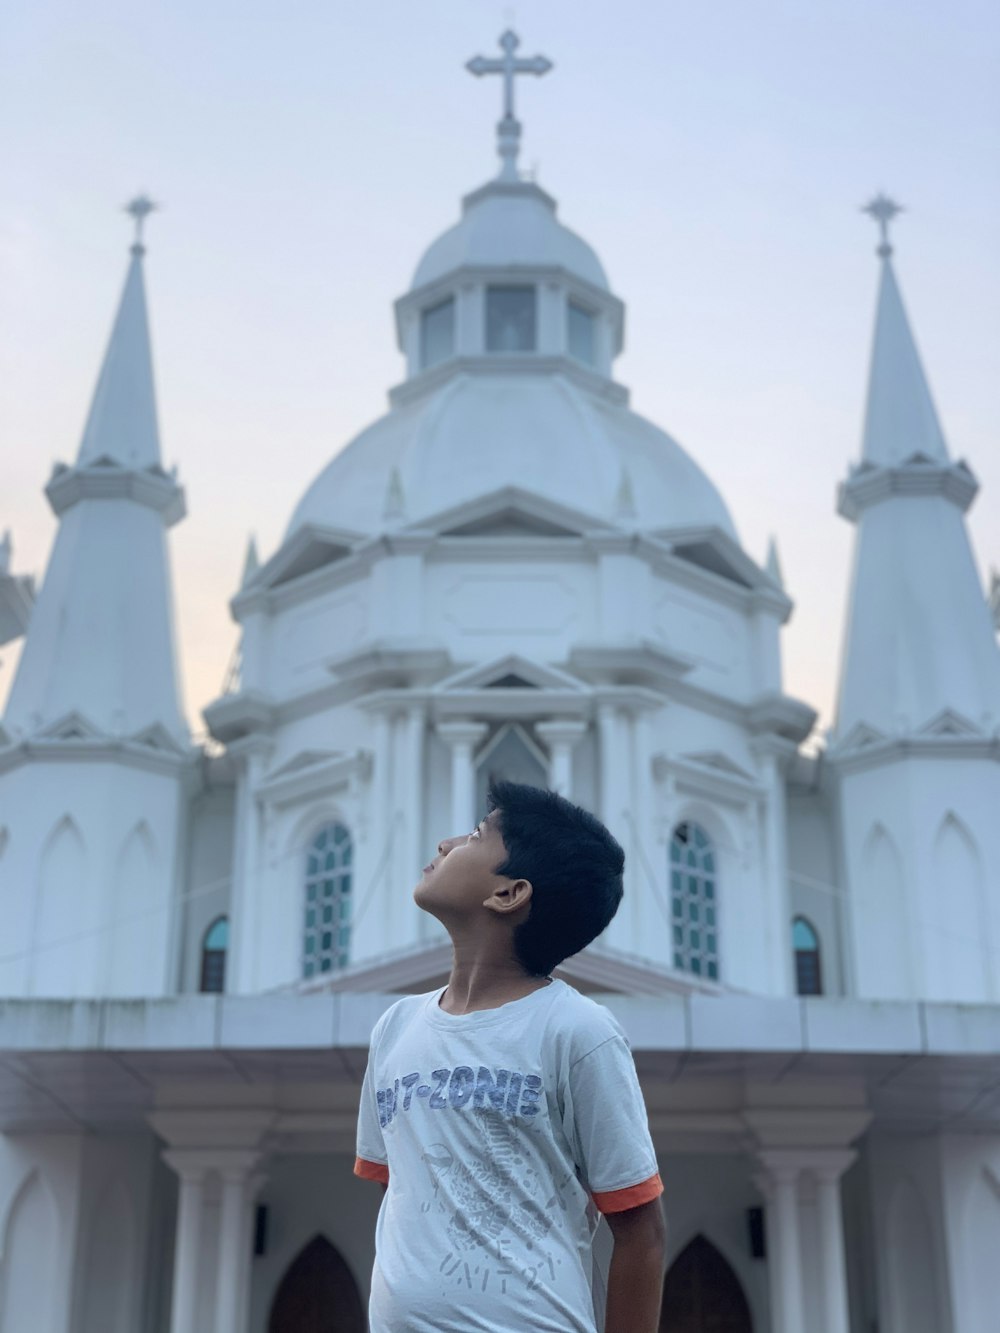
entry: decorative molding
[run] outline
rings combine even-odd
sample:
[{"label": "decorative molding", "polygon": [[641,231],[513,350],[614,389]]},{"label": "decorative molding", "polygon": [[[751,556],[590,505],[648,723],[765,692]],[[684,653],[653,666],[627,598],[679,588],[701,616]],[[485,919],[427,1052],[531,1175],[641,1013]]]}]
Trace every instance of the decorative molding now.
[{"label": "decorative molding", "polygon": [[57,464],[45,489],[45,493],[57,518],[82,499],[130,499],[161,514],[167,527],[173,526],[186,515],[185,493],[175,479],[158,466],[141,469],[128,468],[110,459],[100,458],[84,466]]},{"label": "decorative molding", "polygon": [[891,498],[913,496],[917,497],[940,496],[954,504],[964,513],[968,510],[978,490],[978,482],[965,461],[947,465],[915,455],[899,466],[887,467],[863,463],[853,468],[847,481],[840,484],[837,500],[838,512],[850,521],[856,521],[866,509]]},{"label": "decorative molding", "polygon": [[348,788],[356,781],[367,781],[372,773],[373,757],[368,750],[359,750],[352,754],[320,754],[304,751],[275,772],[266,776],[254,789],[255,798],[277,807],[287,806],[308,797],[327,795],[336,790]]}]

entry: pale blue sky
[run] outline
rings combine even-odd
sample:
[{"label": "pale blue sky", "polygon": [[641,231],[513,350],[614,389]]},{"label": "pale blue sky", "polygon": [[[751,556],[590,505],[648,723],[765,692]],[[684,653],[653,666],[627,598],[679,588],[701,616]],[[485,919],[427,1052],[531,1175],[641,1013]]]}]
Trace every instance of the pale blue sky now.
[{"label": "pale blue sky", "polygon": [[[770,0],[695,4],[542,0],[510,9],[481,1],[230,0],[40,0],[8,9],[0,35],[0,410],[0,528],[13,527],[17,568],[42,573],[55,526],[41,492],[54,459],[74,456],[124,273],[129,224],[116,210],[141,187],[166,204],[149,223],[147,263],[165,462],[178,463],[191,514],[172,537],[182,658],[191,724],[218,690],[235,635],[226,610],[251,529],[271,553],[301,492],[327,459],[385,407],[385,390],[402,376],[389,310],[427,244],[457,217],[460,196],[495,172],[496,80],[473,80],[461,67],[473,53],[489,54],[512,12],[526,54],[544,52],[557,66],[544,80],[522,80],[523,162],[559,200],[561,218],[595,245],[627,310],[627,350],[616,367],[637,408],[679,439],[722,489],[748,551],[759,559],[774,531],[797,610],[785,636],[786,688],[831,712],[852,531],[834,512],[834,490],[858,448],[876,282],[875,227],[857,209],[880,186],[908,206],[895,228],[898,272],[952,452],[969,460],[984,486],[970,520],[981,566],[1000,562],[1000,173],[1000,11],[992,0]],[[17,650],[0,652],[0,697],[6,694]]]}]

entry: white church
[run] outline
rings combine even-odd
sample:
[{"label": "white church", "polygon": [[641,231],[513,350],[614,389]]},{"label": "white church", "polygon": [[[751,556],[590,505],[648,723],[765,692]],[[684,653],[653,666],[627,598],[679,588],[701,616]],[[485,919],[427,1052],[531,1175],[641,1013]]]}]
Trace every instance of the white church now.
[{"label": "white church", "polygon": [[900,295],[887,228],[896,207],[881,195],[869,208],[881,227],[877,305],[863,440],[846,442],[837,508],[856,540],[835,727],[810,749],[815,710],[782,690],[781,632],[792,611],[775,556],[761,566],[743,548],[722,494],[680,443],[634,412],[614,373],[626,312],[593,248],[560,221],[554,199],[519,173],[513,78],[549,69],[505,33],[499,58],[470,62],[473,74],[502,74],[499,175],[463,198],[459,221],[427,247],[393,313],[406,371],[383,416],[342,449],[305,489],[279,547],[260,562],[252,549],[230,609],[242,632],[239,666],[204,716],[212,740],[196,745],[180,707],[168,530],[186,516],[181,481],[161,461],[144,285],[143,198],[121,301],[76,460],[56,467],[45,488],[59,527],[39,591],[0,543],[0,641],[25,640],[0,727],[0,1325],[1,1333],[363,1333],[379,1190],[352,1175],[356,1109],[371,1026],[395,995],[442,985],[450,957],[442,932],[411,904],[411,888],[438,837],[473,827],[491,774],[551,786],[600,813],[627,849],[627,898],[607,934],[560,971],[618,1015],[634,1048],[665,1188],[669,1249],[663,1333],[998,1333],[1000,1313],[1000,653],[963,518],[978,489],[971,466],[950,454]]}]

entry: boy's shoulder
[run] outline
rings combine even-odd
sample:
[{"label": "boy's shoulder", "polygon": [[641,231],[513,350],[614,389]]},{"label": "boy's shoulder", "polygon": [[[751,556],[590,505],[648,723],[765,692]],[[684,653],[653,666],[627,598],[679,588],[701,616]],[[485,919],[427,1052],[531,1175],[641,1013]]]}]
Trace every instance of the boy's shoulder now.
[{"label": "boy's shoulder", "polygon": [[625,1040],[623,1029],[607,1007],[583,994],[565,982],[555,981],[552,985],[560,987],[558,993],[553,997],[558,1023],[558,1031],[570,1042],[572,1060],[582,1058],[605,1042],[614,1038]]}]

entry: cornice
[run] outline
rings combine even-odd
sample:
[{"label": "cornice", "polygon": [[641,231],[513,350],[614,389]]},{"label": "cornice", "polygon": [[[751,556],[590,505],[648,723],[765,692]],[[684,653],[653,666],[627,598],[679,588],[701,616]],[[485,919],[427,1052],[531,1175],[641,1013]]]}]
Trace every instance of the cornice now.
[{"label": "cornice", "polygon": [[910,758],[951,759],[955,760],[972,759],[1000,762],[1000,736],[927,736],[911,735],[876,738],[857,747],[845,748],[834,743],[826,750],[826,761],[833,770],[840,774],[863,771],[889,763]]},{"label": "cornice", "polygon": [[188,753],[158,749],[134,740],[105,737],[85,737],[72,739],[50,738],[34,738],[19,741],[0,750],[0,774],[34,763],[44,762],[65,763],[110,763],[144,771],[179,777],[198,763],[199,753],[193,747]]},{"label": "cornice", "polygon": [[952,503],[963,512],[968,510],[978,490],[978,481],[964,461],[946,465],[915,457],[898,466],[888,467],[862,463],[852,470],[850,476],[838,489],[837,509],[840,514],[851,521],[856,521],[866,509],[891,498],[940,496]]},{"label": "cornice", "polygon": [[372,769],[372,756],[369,751],[361,750],[351,754],[336,755],[285,773],[278,773],[261,781],[253,791],[256,797],[278,807],[293,803],[308,795],[318,795],[346,787],[355,779],[363,781],[369,777]]},{"label": "cornice", "polygon": [[391,407],[401,406],[421,398],[460,376],[485,375],[516,375],[563,376],[596,397],[623,406],[628,406],[629,392],[625,387],[589,368],[569,355],[533,352],[491,353],[457,355],[413,376],[390,389],[388,397]]},{"label": "cornice", "polygon": [[115,462],[99,460],[84,467],[57,464],[45,489],[45,493],[57,518],[83,499],[129,499],[161,514],[167,527],[173,526],[185,516],[186,510],[184,491],[173,477],[158,468],[142,469],[126,468]]}]

